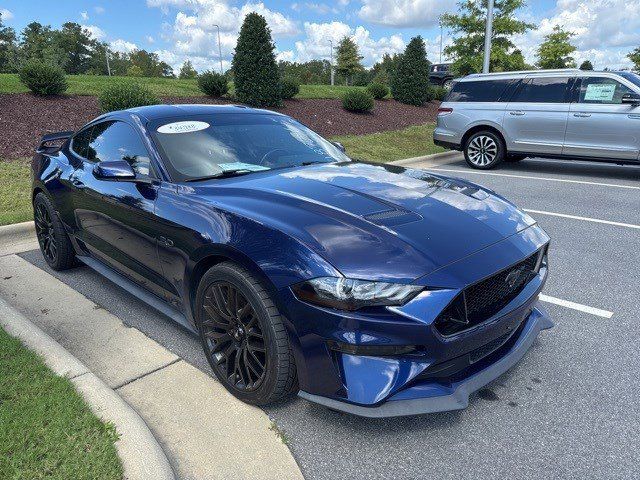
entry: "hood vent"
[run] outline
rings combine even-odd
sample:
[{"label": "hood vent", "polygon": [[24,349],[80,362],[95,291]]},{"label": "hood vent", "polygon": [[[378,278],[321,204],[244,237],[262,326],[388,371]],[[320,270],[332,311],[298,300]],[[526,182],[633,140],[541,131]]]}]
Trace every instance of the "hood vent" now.
[{"label": "hood vent", "polygon": [[382,226],[395,226],[421,220],[421,216],[415,213],[406,210],[398,209],[394,209],[390,210],[387,210],[364,215],[363,218],[372,223]]}]

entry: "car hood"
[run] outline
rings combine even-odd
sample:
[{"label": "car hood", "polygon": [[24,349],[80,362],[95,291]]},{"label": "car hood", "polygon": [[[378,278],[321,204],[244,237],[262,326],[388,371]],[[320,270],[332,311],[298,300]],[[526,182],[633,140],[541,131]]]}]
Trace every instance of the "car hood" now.
[{"label": "car hood", "polygon": [[323,257],[346,277],[395,281],[411,281],[496,243],[534,224],[533,220],[510,203],[492,192],[463,180],[434,175],[423,171],[387,165],[374,165],[357,162],[342,162],[258,173],[236,178],[193,184],[193,193],[209,199],[218,206],[276,228],[294,237]]}]

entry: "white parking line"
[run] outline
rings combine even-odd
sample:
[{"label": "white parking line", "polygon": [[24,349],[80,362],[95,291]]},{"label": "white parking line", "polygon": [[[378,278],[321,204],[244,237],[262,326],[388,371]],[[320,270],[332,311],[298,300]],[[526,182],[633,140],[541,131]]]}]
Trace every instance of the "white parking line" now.
[{"label": "white parking line", "polygon": [[634,229],[640,229],[640,225],[631,224],[611,221],[587,217],[578,216],[559,213],[544,211],[529,209],[521,209],[526,212],[530,213],[553,216],[572,219],[604,224],[612,225],[617,226]]},{"label": "white parking line", "polygon": [[557,298],[542,294],[538,295],[540,300],[546,302],[561,306],[579,311],[597,316],[609,319],[613,316],[613,312],[608,311],[592,307],[569,301]]},{"label": "white parking line", "polygon": [[472,170],[467,170],[436,168],[433,170],[446,172],[465,173],[480,175],[498,176],[514,178],[527,179],[566,183],[591,185],[611,187],[615,188],[632,189],[640,190],[640,186],[636,186],[619,184],[574,180],[562,179],[557,178],[522,175],[518,175],[501,173],[487,172],[483,172]]}]

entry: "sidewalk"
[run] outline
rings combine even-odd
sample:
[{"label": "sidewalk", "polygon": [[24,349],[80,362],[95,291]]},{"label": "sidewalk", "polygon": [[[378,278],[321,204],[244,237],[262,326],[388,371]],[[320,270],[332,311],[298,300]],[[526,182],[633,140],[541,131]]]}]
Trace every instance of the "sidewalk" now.
[{"label": "sidewalk", "polygon": [[124,326],[119,319],[58,280],[9,251],[36,248],[38,244],[15,235],[8,243],[0,232],[0,270],[0,297],[55,340],[121,397],[142,417],[166,454],[178,478],[189,479],[272,479],[301,479],[302,475],[288,448],[271,428],[271,421],[263,411],[238,401],[213,378],[203,373],[134,328]]}]

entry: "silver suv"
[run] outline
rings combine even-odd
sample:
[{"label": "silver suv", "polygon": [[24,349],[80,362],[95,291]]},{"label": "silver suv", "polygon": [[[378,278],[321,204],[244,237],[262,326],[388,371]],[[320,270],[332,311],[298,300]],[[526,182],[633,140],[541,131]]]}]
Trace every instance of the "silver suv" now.
[{"label": "silver suv", "polygon": [[434,136],[435,145],[463,151],[467,162],[472,168],[491,169],[503,161],[517,161],[529,156],[608,161],[619,163],[640,163],[640,76],[630,72],[598,72],[566,69],[470,75],[458,80],[439,108]]}]

